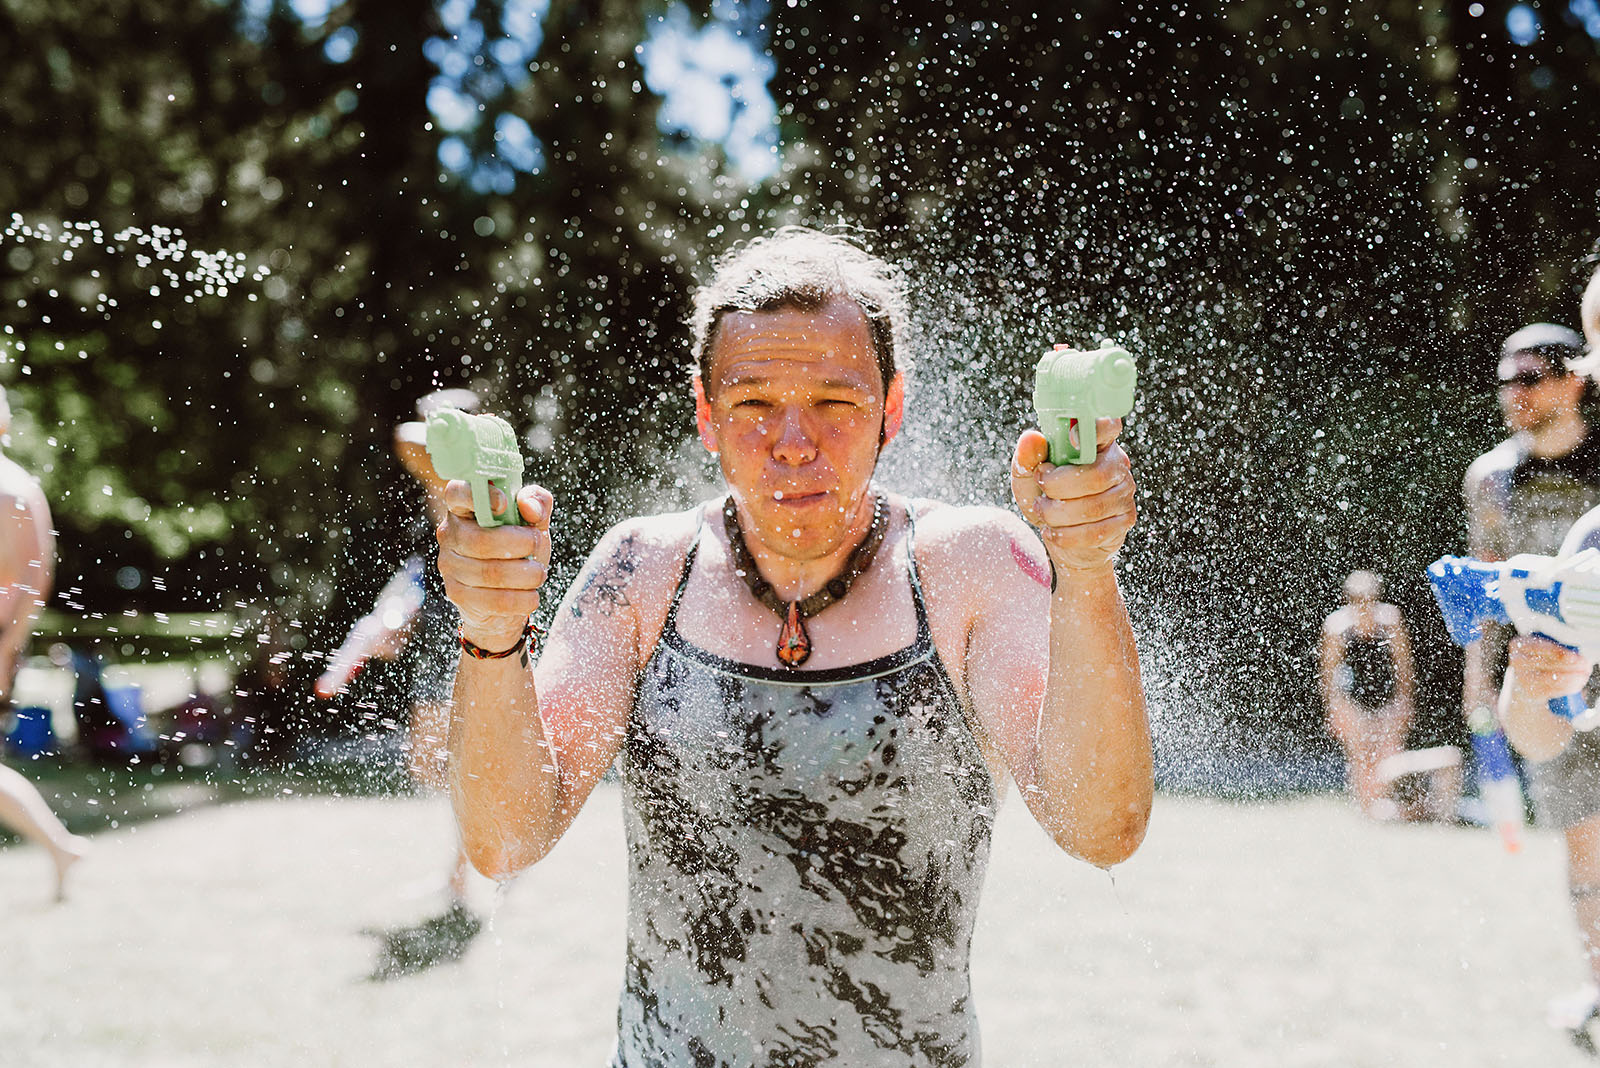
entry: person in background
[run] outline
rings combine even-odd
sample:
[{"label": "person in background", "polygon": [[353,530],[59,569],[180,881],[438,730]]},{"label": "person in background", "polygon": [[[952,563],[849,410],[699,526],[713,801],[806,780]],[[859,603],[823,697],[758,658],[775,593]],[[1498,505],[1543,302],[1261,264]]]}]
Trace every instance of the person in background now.
[{"label": "person in background", "polygon": [[[1511,436],[1468,466],[1463,487],[1468,535],[1468,555],[1487,561],[1500,561],[1518,553],[1555,554],[1576,520],[1600,502],[1600,435],[1593,434],[1581,408],[1591,378],[1571,364],[1584,354],[1583,337],[1565,326],[1536,322],[1517,331],[1504,341],[1496,370],[1500,408]],[[1496,702],[1509,632],[1505,626],[1485,624],[1481,638],[1465,649],[1462,711],[1469,730],[1481,734],[1494,729]]]},{"label": "person in background", "polygon": [[[399,423],[392,438],[396,458],[423,493],[425,503],[408,532],[408,554],[381,590],[370,612],[357,621],[313,688],[324,700],[338,696],[373,659],[394,660],[407,712],[407,770],[417,785],[442,791],[447,788],[447,739],[451,690],[455,673],[457,615],[445,595],[437,567],[438,546],[432,530],[444,517],[444,482],[435,472],[425,444],[426,418],[445,406],[476,413],[481,403],[477,394],[467,389],[439,389],[416,401],[417,420]],[[412,925],[376,932],[383,945],[374,975],[382,979],[460,957],[483,923],[468,901],[470,867],[458,842],[445,883],[447,906],[443,914]]]},{"label": "person in background", "polygon": [[1382,579],[1371,571],[1357,570],[1346,579],[1343,590],[1346,603],[1329,616],[1322,627],[1320,654],[1320,685],[1330,731],[1344,748],[1349,784],[1362,811],[1373,818],[1390,819],[1399,815],[1379,766],[1403,751],[1414,713],[1414,675],[1409,636],[1399,608],[1381,601]]},{"label": "person in background", "polygon": [[[1549,1023],[1571,1030],[1580,1042],[1593,1047],[1593,1029],[1600,1020],[1600,731],[1575,732],[1570,722],[1550,712],[1548,699],[1580,691],[1590,682],[1594,665],[1577,653],[1540,638],[1518,637],[1510,641],[1509,660],[1498,712],[1509,740],[1527,764],[1536,812],[1541,822],[1562,830],[1567,853],[1567,886],[1589,972],[1588,981],[1572,994],[1550,1002]],[[1583,328],[1590,347],[1588,355],[1571,363],[1573,374],[1591,374],[1600,363],[1600,274],[1598,270],[1589,282],[1582,303]],[[1580,515],[1552,554],[1566,556],[1600,544],[1600,507]]]},{"label": "person in background", "polygon": [[[36,618],[48,599],[54,573],[54,536],[49,508],[39,482],[0,450],[0,714],[9,708],[12,688]],[[66,873],[87,851],[87,839],[69,833],[34,786],[16,770],[0,764],[0,823],[47,850],[54,866],[56,899],[64,897]],[[5,391],[0,386],[0,446],[7,440],[11,414]]]}]

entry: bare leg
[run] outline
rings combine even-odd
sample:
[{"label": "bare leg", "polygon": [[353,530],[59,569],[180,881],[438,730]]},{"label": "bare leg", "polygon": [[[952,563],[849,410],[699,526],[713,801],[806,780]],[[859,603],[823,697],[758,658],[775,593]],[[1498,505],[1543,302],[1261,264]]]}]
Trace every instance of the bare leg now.
[{"label": "bare leg", "polygon": [[1408,721],[1402,716],[1385,713],[1379,716],[1373,725],[1374,739],[1376,746],[1375,763],[1381,763],[1388,758],[1404,751],[1409,725]]},{"label": "bare leg", "polygon": [[1566,830],[1566,839],[1568,850],[1569,888],[1589,971],[1595,981],[1600,984],[1600,816],[1593,816]]},{"label": "bare leg", "polygon": [[1462,768],[1458,763],[1452,766],[1441,768],[1430,774],[1426,804],[1427,818],[1440,822],[1453,822],[1457,819],[1462,789]]},{"label": "bare leg", "polygon": [[1347,775],[1350,788],[1361,810],[1370,815],[1382,792],[1377,773],[1377,767],[1380,757],[1371,737],[1364,732],[1345,744]]},{"label": "bare leg", "polygon": [[[442,791],[447,789],[448,737],[451,707],[447,702],[419,702],[411,708],[409,752],[409,770],[414,780],[423,786]],[[471,869],[466,855],[458,843],[448,879],[447,886],[452,902],[464,902]]]},{"label": "bare leg", "polygon": [[468,880],[471,869],[470,863],[464,851],[458,846],[448,883],[448,889],[452,902],[466,902]]},{"label": "bare leg", "polygon": [[13,769],[0,764],[0,822],[48,851],[56,870],[56,898],[63,898],[66,871],[89,850],[87,839],[69,833],[33,785]]}]

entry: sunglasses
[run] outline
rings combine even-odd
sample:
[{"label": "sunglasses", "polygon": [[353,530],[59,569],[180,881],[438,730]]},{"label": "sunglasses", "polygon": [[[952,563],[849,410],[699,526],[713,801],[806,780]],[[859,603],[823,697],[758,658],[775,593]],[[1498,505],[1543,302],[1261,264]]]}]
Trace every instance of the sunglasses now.
[{"label": "sunglasses", "polygon": [[1498,383],[1501,388],[1514,387],[1532,388],[1549,379],[1556,377],[1553,372],[1534,370],[1524,370],[1506,378],[1501,378]]}]

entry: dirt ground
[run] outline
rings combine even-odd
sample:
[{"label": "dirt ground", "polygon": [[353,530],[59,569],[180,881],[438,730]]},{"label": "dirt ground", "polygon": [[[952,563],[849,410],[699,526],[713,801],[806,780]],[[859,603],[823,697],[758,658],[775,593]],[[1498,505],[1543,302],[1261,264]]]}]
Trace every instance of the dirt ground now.
[{"label": "dirt ground", "polygon": [[[1249,806],[1162,796],[1144,849],[1112,877],[1055,852],[1012,795],[1002,817],[974,949],[974,980],[988,1066],[1556,1066],[1593,1063],[1543,1023],[1545,1000],[1577,985],[1581,966],[1564,894],[1559,839],[1534,832],[1521,855],[1507,857],[1486,831],[1368,825],[1332,796]],[[461,961],[386,983],[367,980],[375,944],[360,928],[410,922],[434,910],[453,837],[442,800],[283,798],[203,807],[95,836],[95,854],[80,866],[65,905],[48,904],[46,858],[31,846],[0,849],[0,1064],[33,1066],[460,1065],[602,1066],[609,1048],[621,965],[625,876],[618,792],[604,785],[552,856],[498,895],[480,885],[492,923]]]}]

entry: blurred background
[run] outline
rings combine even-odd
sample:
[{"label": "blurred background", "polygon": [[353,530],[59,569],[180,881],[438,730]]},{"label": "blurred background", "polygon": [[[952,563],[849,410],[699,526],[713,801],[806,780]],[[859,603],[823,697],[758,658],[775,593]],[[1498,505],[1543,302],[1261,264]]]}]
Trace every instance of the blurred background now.
[{"label": "blurred background", "polygon": [[375,661],[338,697],[315,697],[312,684],[415,547],[423,498],[392,452],[391,433],[429,390],[467,386],[523,431],[529,474],[558,498],[552,589],[560,591],[606,526],[641,509],[679,509],[716,491],[716,471],[693,435],[684,320],[694,281],[731,245],[787,222],[847,228],[908,270],[916,316],[908,430],[884,453],[881,482],[898,491],[1009,507],[1006,460],[1029,415],[1032,364],[1051,343],[1117,338],[1140,359],[1141,391],[1125,434],[1143,496],[1121,569],[1144,656],[1164,805],[1145,850],[1112,881],[1055,853],[1030,823],[1004,823],[974,974],[998,1063],[1205,1064],[1554,1064],[1569,1047],[1537,1022],[1550,991],[1582,970],[1559,883],[1560,844],[1536,835],[1515,862],[1482,833],[1363,824],[1344,800],[1300,796],[1270,807],[1173,798],[1195,792],[1249,800],[1337,789],[1344,771],[1316,696],[1316,635],[1352,568],[1380,571],[1411,625],[1420,686],[1413,745],[1460,744],[1460,654],[1447,640],[1421,575],[1428,561],[1466,548],[1460,489],[1467,463],[1504,437],[1492,382],[1500,340],[1530,320],[1573,325],[1600,231],[1600,2],[1319,3],[684,2],[641,0],[0,0],[0,378],[15,414],[4,452],[42,480],[59,531],[57,585],[17,684],[5,755],[93,847],[65,908],[45,909],[39,851],[0,849],[0,937],[15,987],[0,1003],[5,1049],[27,1064],[600,1063],[612,1035],[625,878],[614,799],[589,805],[578,834],[487,910],[414,920],[441,883],[454,834],[443,802],[410,798],[401,740],[413,681],[405,663]]},{"label": "blurred background", "polygon": [[885,454],[883,482],[909,492],[1004,505],[1007,451],[1028,420],[1028,371],[1050,342],[1120,338],[1141,360],[1141,395],[1126,436],[1141,476],[1142,517],[1124,558],[1168,786],[1249,793],[1339,781],[1315,694],[1315,634],[1351,568],[1379,570],[1415,629],[1421,742],[1458,741],[1460,655],[1446,642],[1420,575],[1427,561],[1465,546],[1459,484],[1468,461],[1503,437],[1491,383],[1500,339],[1533,319],[1572,324],[1600,225],[1600,6],[1594,2],[1081,4],[385,0],[7,0],[0,8],[0,377],[17,411],[7,452],[42,479],[60,531],[58,584],[18,703],[59,704],[70,674],[50,674],[41,654],[56,641],[95,658],[116,692],[132,688],[156,744],[182,742],[181,716],[237,717],[233,700],[272,690],[281,756],[388,720],[370,694],[364,719],[311,696],[309,682],[403,557],[406,524],[422,505],[389,450],[392,429],[431,388],[469,385],[525,432],[529,475],[557,493],[556,589],[607,525],[642,508],[678,508],[711,491],[715,471],[692,438],[684,321],[691,284],[718,251],[784,222],[853,226],[909,271],[918,319],[909,434]]}]

